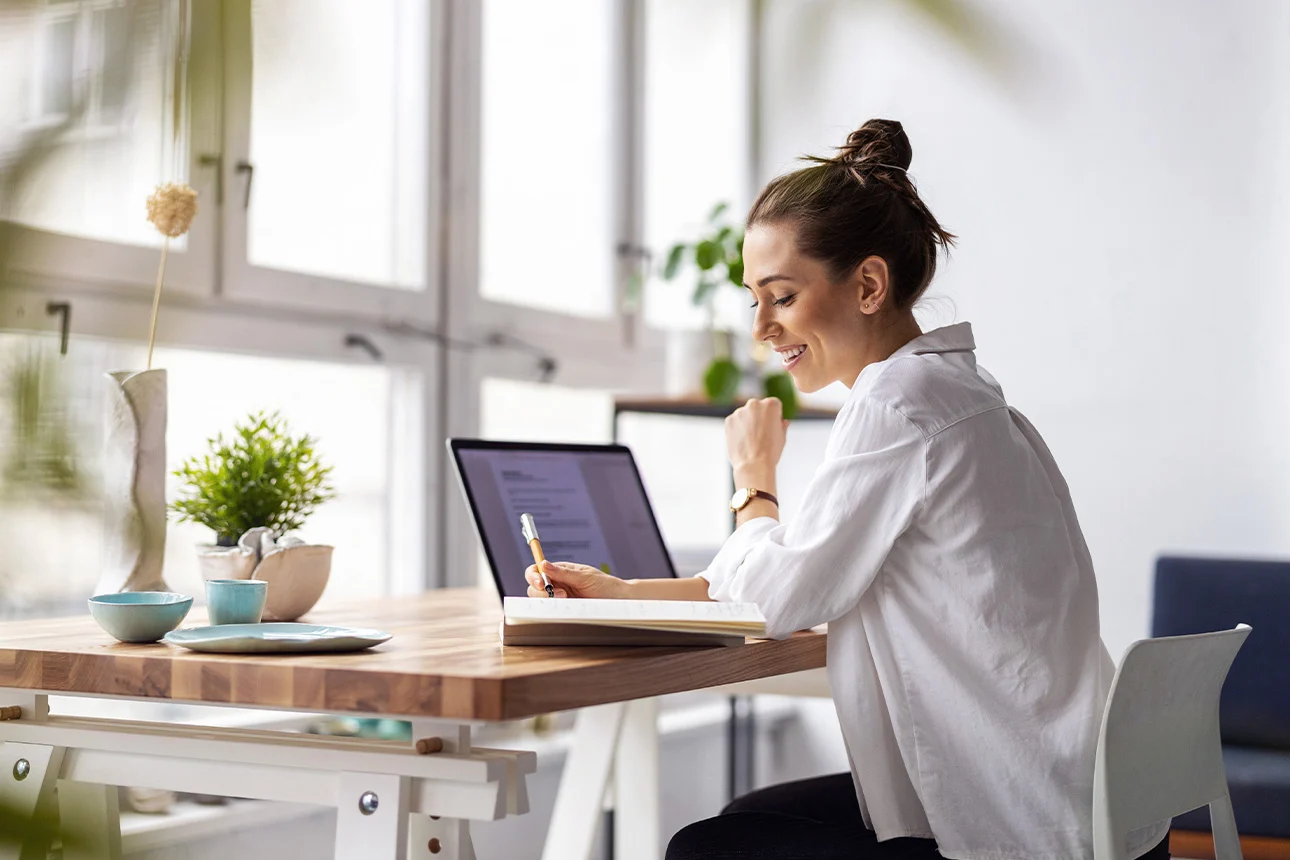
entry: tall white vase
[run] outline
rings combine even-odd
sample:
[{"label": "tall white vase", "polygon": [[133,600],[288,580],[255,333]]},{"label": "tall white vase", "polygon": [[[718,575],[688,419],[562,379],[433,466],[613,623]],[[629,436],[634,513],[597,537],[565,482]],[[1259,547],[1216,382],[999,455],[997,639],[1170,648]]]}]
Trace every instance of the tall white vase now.
[{"label": "tall white vase", "polygon": [[96,593],[134,591],[169,590],[162,575],[166,524],[165,483],[165,438],[167,419],[167,379],[165,370],[109,372],[110,388],[107,416],[104,485],[106,500],[106,548],[103,571]]}]

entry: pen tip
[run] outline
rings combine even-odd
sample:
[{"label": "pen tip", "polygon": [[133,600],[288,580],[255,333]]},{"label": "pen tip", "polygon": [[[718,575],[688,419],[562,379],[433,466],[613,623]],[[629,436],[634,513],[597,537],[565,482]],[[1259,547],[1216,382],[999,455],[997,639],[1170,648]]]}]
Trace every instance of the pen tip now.
[{"label": "pen tip", "polygon": [[554,596],[553,586],[547,584],[545,587],[547,593],[549,597],[553,598]]}]

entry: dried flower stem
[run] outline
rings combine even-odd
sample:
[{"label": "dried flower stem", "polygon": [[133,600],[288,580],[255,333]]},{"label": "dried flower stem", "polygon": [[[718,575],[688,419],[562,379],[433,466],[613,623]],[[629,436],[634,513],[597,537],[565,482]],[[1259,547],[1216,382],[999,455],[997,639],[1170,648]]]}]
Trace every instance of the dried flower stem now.
[{"label": "dried flower stem", "polygon": [[163,241],[161,256],[154,296],[149,335],[147,364],[146,369],[150,370],[152,366],[156,327],[158,317],[160,300],[167,258],[169,239],[168,235]]}]

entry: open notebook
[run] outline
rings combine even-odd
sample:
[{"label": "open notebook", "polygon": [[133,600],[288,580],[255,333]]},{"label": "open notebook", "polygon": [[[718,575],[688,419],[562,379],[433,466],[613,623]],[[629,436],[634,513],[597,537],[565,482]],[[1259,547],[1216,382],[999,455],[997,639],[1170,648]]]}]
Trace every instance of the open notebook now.
[{"label": "open notebook", "polygon": [[735,603],[645,600],[567,599],[505,597],[502,644],[527,645],[549,644],[554,645],[741,645],[746,637],[765,637],[765,619],[755,604]]}]

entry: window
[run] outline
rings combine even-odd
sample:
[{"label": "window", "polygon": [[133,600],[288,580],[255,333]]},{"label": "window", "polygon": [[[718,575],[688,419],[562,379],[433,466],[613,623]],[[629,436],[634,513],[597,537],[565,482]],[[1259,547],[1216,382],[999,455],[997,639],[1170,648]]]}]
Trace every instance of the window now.
[{"label": "window", "polygon": [[190,26],[208,24],[209,11],[194,16],[189,2],[102,0],[72,2],[44,0],[7,15],[0,30],[0,144],[0,157],[7,157],[39,143],[38,155],[4,201],[2,216],[20,226],[8,265],[22,281],[43,284],[74,282],[104,290],[145,292],[155,276],[161,237],[146,220],[145,201],[159,183],[186,180],[198,189],[205,212],[187,236],[172,240],[167,282],[172,291],[209,294],[214,286],[215,212],[214,174],[189,169],[191,135],[203,139],[218,114],[217,86],[188,79]]},{"label": "window", "polygon": [[[98,0],[86,3],[56,2],[41,7],[33,45],[37,59],[29,83],[29,113],[23,128],[30,134],[46,129],[58,132],[59,150],[28,180],[15,204],[17,219],[31,226],[69,235],[154,247],[161,245],[161,236],[142,218],[143,201],[156,185],[170,177],[184,178],[179,147],[175,138],[169,76],[175,61],[176,7],[171,4],[158,5],[155,17],[145,17],[118,0]],[[129,52],[134,38],[137,56]]]},{"label": "window", "polygon": [[[408,590],[410,580],[420,587],[421,559],[411,571],[405,553],[392,543],[390,534],[423,525],[424,511],[407,505],[409,476],[403,468],[421,436],[407,437],[400,417],[409,409],[406,370],[170,348],[157,350],[155,364],[168,370],[167,499],[177,498],[180,487],[171,473],[188,457],[206,451],[207,439],[256,410],[279,411],[291,423],[293,433],[315,436],[320,456],[335,467],[332,478],[338,496],[321,507],[300,532],[305,540],[337,546],[326,597],[369,596]],[[0,334],[0,416],[9,425],[0,429],[0,540],[8,548],[0,562],[0,615],[80,613],[98,580],[103,547],[102,440],[107,370],[143,365],[142,348],[80,337],[67,357],[58,357],[56,340],[43,336]],[[168,528],[164,575],[171,588],[203,599],[195,547],[213,539],[206,527],[176,522],[172,514]]]},{"label": "window", "polygon": [[[278,404],[306,430],[316,425],[344,438],[344,497],[317,516],[320,531],[334,509],[357,526],[339,542],[375,562],[346,574],[347,550],[337,551],[336,587],[370,591],[453,579],[454,559],[469,544],[454,486],[444,486],[442,436],[500,432],[522,437],[607,438],[609,399],[616,393],[657,393],[663,385],[662,332],[645,325],[624,300],[643,247],[668,243],[719,199],[735,200],[744,167],[729,158],[729,141],[745,135],[742,42],[746,0],[574,0],[450,3],[445,0],[226,0],[218,4],[173,0],[37,0],[0,22],[0,159],[53,128],[56,143],[3,204],[15,241],[0,268],[0,326],[24,332],[5,336],[7,354],[58,324],[44,309],[48,300],[71,301],[71,355],[57,362],[77,404],[69,437],[91,452],[100,424],[101,372],[111,366],[140,366],[160,240],[143,218],[145,198],[161,181],[186,180],[199,191],[199,214],[188,235],[170,245],[156,361],[171,366],[172,456],[186,454],[185,434],[209,434],[253,408]],[[97,544],[93,493],[80,501],[24,499],[13,517],[44,517],[57,505]],[[89,555],[58,561],[51,592],[82,595]],[[172,570],[186,578],[197,533],[172,532]],[[678,304],[669,299],[657,321],[672,325]]]},{"label": "window", "polygon": [[[645,96],[644,167],[645,240],[658,265],[672,243],[693,240],[704,227],[709,212],[721,201],[730,204],[730,221],[738,226],[749,202],[750,153],[749,66],[747,38],[750,14],[748,0],[645,0]],[[643,293],[646,322],[660,328],[697,328],[704,324],[703,312],[690,304],[694,283],[681,277],[674,282],[650,281]],[[721,318],[742,325],[746,315],[737,290],[721,289]]]},{"label": "window", "polygon": [[115,129],[126,120],[125,112],[129,85],[128,66],[118,60],[129,50],[131,11],[122,0],[95,0],[81,3],[47,2],[41,11],[34,47],[37,59],[29,87],[30,107],[28,125],[36,127],[56,126],[73,119],[81,133]]},{"label": "window", "polygon": [[256,0],[252,5],[252,70],[249,164],[233,197],[249,205],[246,257],[250,265],[405,290],[426,289],[427,198],[429,117],[429,6],[422,0],[367,0],[358,4],[345,0]]},{"label": "window", "polygon": [[437,272],[437,208],[439,85],[444,55],[439,49],[442,3],[407,0],[265,2],[242,0],[224,4],[226,118],[220,162],[226,197],[222,211],[225,240],[224,289],[229,297],[254,303],[380,319],[433,323],[438,311],[429,273]]},{"label": "window", "polygon": [[554,0],[537,4],[528,0],[484,0],[482,7],[481,269],[480,293],[486,299],[605,319],[616,311],[615,245],[619,241],[614,170],[620,169],[615,126],[615,3],[602,0]]}]

